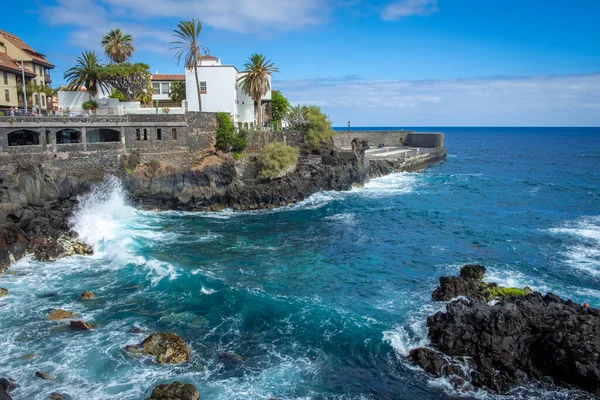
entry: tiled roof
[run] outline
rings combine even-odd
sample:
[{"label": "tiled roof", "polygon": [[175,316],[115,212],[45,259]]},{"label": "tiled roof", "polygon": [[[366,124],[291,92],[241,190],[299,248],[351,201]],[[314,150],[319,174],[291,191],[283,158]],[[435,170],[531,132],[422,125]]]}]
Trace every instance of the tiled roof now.
[{"label": "tiled roof", "polygon": [[43,54],[37,52],[24,42],[18,37],[5,31],[0,30],[0,34],[8,40],[14,45],[29,55],[35,62],[48,68],[54,68],[54,66],[48,62]]},{"label": "tiled roof", "polygon": [[[21,74],[21,68],[20,63],[10,57],[4,53],[0,53],[0,70],[8,71],[17,74]],[[29,77],[34,77],[37,75],[25,67],[24,69],[25,75]]]},{"label": "tiled roof", "polygon": [[185,75],[183,74],[153,74],[151,78],[152,81],[185,81]]}]

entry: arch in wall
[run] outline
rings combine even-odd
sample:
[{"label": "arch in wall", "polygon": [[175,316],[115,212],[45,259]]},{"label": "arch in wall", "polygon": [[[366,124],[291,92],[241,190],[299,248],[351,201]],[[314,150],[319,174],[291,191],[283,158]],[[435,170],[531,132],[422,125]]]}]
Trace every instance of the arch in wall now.
[{"label": "arch in wall", "polygon": [[59,144],[82,143],[82,136],[80,131],[73,129],[63,129],[56,132],[56,143]]},{"label": "arch in wall", "polygon": [[16,130],[12,132],[8,133],[7,137],[9,146],[18,146],[35,145],[39,145],[39,138],[40,134],[39,132],[23,129],[19,129],[21,130]]},{"label": "arch in wall", "polygon": [[121,132],[117,130],[111,129],[106,129],[102,128],[100,129],[93,129],[87,131],[87,139],[88,143],[119,142],[121,138]]}]

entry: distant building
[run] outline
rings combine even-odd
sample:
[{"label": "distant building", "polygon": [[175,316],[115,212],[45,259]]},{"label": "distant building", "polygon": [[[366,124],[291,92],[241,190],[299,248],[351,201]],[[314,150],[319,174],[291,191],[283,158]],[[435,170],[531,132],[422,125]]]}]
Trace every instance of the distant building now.
[{"label": "distant building", "polygon": [[[255,124],[257,111],[255,102],[241,90],[241,84],[237,83],[241,74],[234,65],[222,65],[217,57],[206,55],[201,58],[198,70],[198,79],[200,83],[200,93],[202,104],[202,111],[209,112],[225,112],[231,114],[234,123],[247,123]],[[199,111],[199,107],[195,72],[193,68],[186,70],[185,76],[188,105],[188,111]],[[269,124],[269,117],[266,111],[271,100],[271,90],[263,98],[263,125]]]},{"label": "distant building", "polygon": [[172,83],[177,81],[181,82],[185,84],[185,74],[157,74],[152,75],[151,79],[153,90],[153,101],[159,100],[159,107],[167,106],[170,107],[181,107],[181,103],[173,103],[170,97],[171,87]]},{"label": "distant building", "polygon": [[45,56],[33,49],[18,37],[5,31],[0,30],[0,70],[2,74],[0,78],[0,110],[7,110],[13,107],[23,108],[25,104],[22,92],[22,77],[21,60],[23,63],[26,84],[30,82],[40,89],[36,92],[28,94],[28,109],[52,110],[52,99],[46,95],[43,89],[51,83],[49,70],[54,68],[53,64],[49,63]]}]

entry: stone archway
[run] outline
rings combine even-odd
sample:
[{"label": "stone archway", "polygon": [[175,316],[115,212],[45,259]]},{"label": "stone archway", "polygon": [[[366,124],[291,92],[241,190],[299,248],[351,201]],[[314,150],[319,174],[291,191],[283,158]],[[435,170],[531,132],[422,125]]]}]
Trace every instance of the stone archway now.
[{"label": "stone archway", "polygon": [[56,144],[61,144],[82,143],[82,135],[80,131],[73,129],[63,129],[56,132]]},{"label": "stone archway", "polygon": [[40,133],[32,130],[20,129],[22,130],[16,130],[12,132],[8,133],[7,137],[9,146],[16,146],[39,145],[39,141]]}]

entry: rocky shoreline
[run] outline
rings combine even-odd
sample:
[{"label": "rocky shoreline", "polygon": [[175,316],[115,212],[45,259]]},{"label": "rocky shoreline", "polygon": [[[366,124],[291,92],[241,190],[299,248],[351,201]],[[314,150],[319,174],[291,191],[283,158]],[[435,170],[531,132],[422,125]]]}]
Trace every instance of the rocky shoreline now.
[{"label": "rocky shoreline", "polygon": [[444,312],[439,312],[427,318],[428,336],[432,348],[416,348],[409,353],[408,359],[429,373],[439,377],[446,377],[457,389],[470,390],[474,388],[483,388],[496,393],[506,393],[521,382],[530,381],[580,389],[600,396],[600,310],[562,299],[550,293],[543,295],[526,288],[505,288],[483,282],[485,267],[478,265],[466,265],[461,270],[459,277],[440,277],[440,285],[431,296],[437,301],[449,301]]}]

